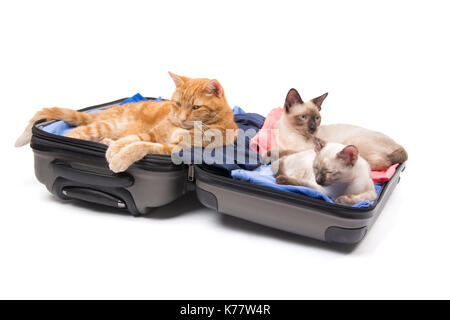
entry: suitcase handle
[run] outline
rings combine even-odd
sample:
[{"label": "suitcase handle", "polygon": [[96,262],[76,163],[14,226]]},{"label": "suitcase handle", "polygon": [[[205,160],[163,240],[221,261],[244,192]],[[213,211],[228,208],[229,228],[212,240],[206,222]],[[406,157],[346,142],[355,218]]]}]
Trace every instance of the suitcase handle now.
[{"label": "suitcase handle", "polygon": [[74,199],[81,200],[108,206],[124,209],[127,207],[124,201],[114,196],[104,192],[97,190],[81,187],[64,187],[61,192],[64,196],[70,199]]},{"label": "suitcase handle", "polygon": [[51,164],[54,173],[58,176],[65,178],[69,180],[76,181],[82,183],[96,186],[113,187],[124,188],[129,187],[133,185],[134,181],[133,177],[127,173],[121,173],[113,175],[109,175],[77,169],[72,167],[66,162],[58,160],[54,160]]}]

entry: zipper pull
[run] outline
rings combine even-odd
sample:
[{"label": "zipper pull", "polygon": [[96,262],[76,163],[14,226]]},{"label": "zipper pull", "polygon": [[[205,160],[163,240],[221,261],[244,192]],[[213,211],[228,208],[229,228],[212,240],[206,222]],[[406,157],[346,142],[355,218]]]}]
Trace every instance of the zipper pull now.
[{"label": "zipper pull", "polygon": [[192,165],[189,165],[188,170],[188,181],[189,181],[193,182],[194,180],[194,165],[190,164]]}]

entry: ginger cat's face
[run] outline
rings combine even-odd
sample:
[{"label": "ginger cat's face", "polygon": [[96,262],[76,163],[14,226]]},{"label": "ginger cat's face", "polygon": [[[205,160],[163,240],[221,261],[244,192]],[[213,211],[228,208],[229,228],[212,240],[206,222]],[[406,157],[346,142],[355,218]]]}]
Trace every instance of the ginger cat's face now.
[{"label": "ginger cat's face", "polygon": [[176,89],[171,100],[173,103],[176,111],[175,116],[176,120],[180,126],[185,129],[193,129],[195,121],[200,121],[205,125],[217,123],[221,121],[226,113],[229,113],[231,110],[224,95],[224,91],[218,80],[202,79],[193,79],[169,73],[176,85]]}]

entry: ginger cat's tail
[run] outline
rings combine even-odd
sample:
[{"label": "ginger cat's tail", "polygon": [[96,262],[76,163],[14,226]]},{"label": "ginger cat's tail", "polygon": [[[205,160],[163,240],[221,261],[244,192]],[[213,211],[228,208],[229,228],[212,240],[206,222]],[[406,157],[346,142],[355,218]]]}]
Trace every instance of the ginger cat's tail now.
[{"label": "ginger cat's tail", "polygon": [[20,147],[30,143],[31,138],[32,134],[32,130],[33,124],[37,121],[41,119],[54,120],[61,120],[75,126],[84,125],[91,123],[95,119],[95,114],[90,114],[69,109],[65,108],[54,107],[52,108],[45,108],[37,113],[30,119],[29,123],[20,137],[15,141],[15,147]]}]

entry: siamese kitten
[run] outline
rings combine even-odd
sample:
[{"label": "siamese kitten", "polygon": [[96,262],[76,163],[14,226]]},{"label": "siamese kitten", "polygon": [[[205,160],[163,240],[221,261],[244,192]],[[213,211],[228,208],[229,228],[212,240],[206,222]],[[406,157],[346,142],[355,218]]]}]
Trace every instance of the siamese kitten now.
[{"label": "siamese kitten", "polygon": [[[277,151],[280,157],[289,154],[299,152],[310,149],[314,149],[314,137],[321,120],[320,112],[322,103],[329,93],[326,93],[318,97],[306,102],[303,101],[296,89],[292,88],[287,94],[284,106],[285,112],[275,126],[276,131]],[[275,153],[272,150],[269,155]]]},{"label": "siamese kitten", "polygon": [[377,195],[371,177],[370,167],[367,161],[358,155],[358,149],[353,145],[346,146],[335,143],[328,143],[323,147],[324,143],[316,140],[314,150],[308,150],[283,157],[279,161],[279,168],[278,172],[274,172],[276,175],[276,182],[279,184],[305,186],[316,190],[325,194],[331,198],[337,203],[341,204],[352,205],[365,200],[371,201],[376,199]]},{"label": "siamese kitten", "polygon": [[372,170],[384,170],[396,163],[403,163],[408,159],[408,155],[405,149],[389,137],[379,132],[372,131],[367,129],[356,126],[344,124],[335,124],[331,125],[325,125],[320,127],[317,132],[317,137],[328,142],[334,142],[347,145],[350,144],[355,145],[358,149],[362,157],[368,161]]}]

